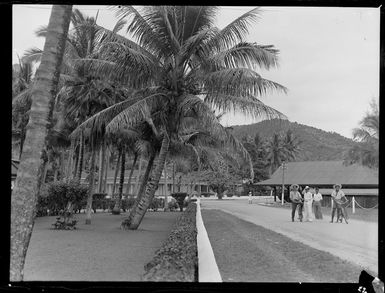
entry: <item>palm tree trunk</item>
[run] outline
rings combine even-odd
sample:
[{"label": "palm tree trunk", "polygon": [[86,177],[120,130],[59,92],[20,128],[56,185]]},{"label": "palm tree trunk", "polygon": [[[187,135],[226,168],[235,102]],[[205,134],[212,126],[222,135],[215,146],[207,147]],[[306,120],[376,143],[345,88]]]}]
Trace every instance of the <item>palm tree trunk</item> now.
[{"label": "palm tree trunk", "polygon": [[102,193],[106,193],[107,181],[107,179],[109,167],[110,166],[108,162],[109,162],[110,152],[109,148],[108,150],[107,148],[106,153],[105,164],[104,173],[104,177],[102,189]]},{"label": "palm tree trunk", "polygon": [[119,193],[116,199],[114,209],[113,207],[112,214],[117,215],[121,214],[120,213],[121,202],[123,190],[124,181],[125,165],[125,158],[126,156],[125,149],[126,148],[122,147],[122,155],[120,175]]},{"label": "palm tree trunk", "polygon": [[122,153],[121,149],[120,149],[118,154],[117,163],[115,168],[114,181],[113,180],[112,194],[111,198],[114,198],[115,191],[116,185],[117,176],[120,164],[120,161]]},{"label": "palm tree trunk", "polygon": [[11,206],[10,281],[14,282],[23,280],[23,272],[26,255],[33,227],[35,210],[37,201],[38,183],[42,170],[40,166],[42,162],[41,158],[41,154],[45,144],[48,131],[49,124],[52,118],[53,101],[57,91],[57,87],[62,59],[71,16],[72,5],[53,5],[51,11],[44,48],[40,65],[35,75],[35,83],[32,89],[32,102],[26,136],[15,185],[12,193]]},{"label": "palm tree trunk", "polygon": [[79,161],[79,165],[78,167],[76,180],[79,182],[81,181],[82,169],[83,169],[84,153],[84,140],[83,135],[81,132],[80,141],[80,146]]},{"label": "palm tree trunk", "polygon": [[139,190],[139,184],[141,172],[143,160],[142,155],[141,156],[139,162],[139,168],[136,180],[135,191],[134,193],[138,194]]},{"label": "palm tree trunk", "polygon": [[100,193],[101,193],[102,182],[103,174],[103,165],[105,149],[105,144],[103,143],[100,149],[99,156],[98,174],[98,185],[97,192]]},{"label": "palm tree trunk", "polygon": [[164,171],[165,177],[165,194],[164,207],[164,211],[168,211],[168,190],[167,173],[167,161],[165,161]]},{"label": "palm tree trunk", "polygon": [[130,224],[129,229],[136,230],[139,226],[153,198],[156,190],[158,186],[161,175],[163,170],[169,147],[169,136],[165,133],[162,140],[162,144],[156,164],[152,177],[149,181],[146,186],[145,193],[139,201],[134,215]]},{"label": "palm tree trunk", "polygon": [[86,219],[85,224],[91,224],[91,213],[93,197],[94,189],[95,181],[94,183],[95,175],[95,166],[96,152],[97,152],[93,147],[91,151],[92,152],[91,156],[90,169],[90,174],[89,185],[87,202],[86,211]]},{"label": "palm tree trunk", "polygon": [[62,180],[64,176],[65,170],[65,153],[63,149],[60,155],[60,180]]},{"label": "palm tree trunk", "polygon": [[145,189],[146,186],[153,166],[156,154],[152,153],[150,156],[144,175],[135,201],[128,218],[123,221],[121,225],[122,229],[129,229],[129,224],[132,220],[134,215],[135,215],[137,206],[140,200],[143,196]]},{"label": "palm tree trunk", "polygon": [[[136,153],[135,152],[134,157],[133,164],[131,169],[127,183],[127,194],[130,194],[131,181],[132,177],[136,164],[138,158],[138,154]],[[132,193],[131,195],[131,199],[133,197]]]},{"label": "palm tree trunk", "polygon": [[173,161],[172,165],[173,163],[172,167],[173,165],[172,173],[173,171],[172,177],[173,175],[172,179],[172,183],[173,181],[172,186],[172,193],[175,193],[175,164]]},{"label": "palm tree trunk", "polygon": [[74,151],[74,144],[75,143],[71,142],[71,145],[68,156],[66,169],[65,174],[66,181],[67,183],[70,179],[70,171],[72,167],[72,159]]},{"label": "palm tree trunk", "polygon": [[80,145],[81,143],[79,139],[79,142],[75,150],[75,161],[73,174],[72,178],[75,179],[77,178],[77,176],[79,168],[80,149]]}]

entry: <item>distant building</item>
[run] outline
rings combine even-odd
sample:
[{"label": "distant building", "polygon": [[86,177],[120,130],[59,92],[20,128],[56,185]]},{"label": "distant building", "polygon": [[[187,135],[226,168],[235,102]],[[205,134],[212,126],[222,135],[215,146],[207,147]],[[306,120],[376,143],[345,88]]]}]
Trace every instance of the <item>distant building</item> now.
[{"label": "distant building", "polygon": [[[201,192],[209,192],[209,188],[207,182],[197,182],[195,185],[193,181],[188,175],[182,175],[182,177],[179,186],[177,175],[175,181],[175,192],[185,192],[189,194],[194,191],[194,185],[197,191],[199,184],[201,187]],[[171,172],[167,173],[167,187],[166,184],[166,179],[163,172],[157,189],[155,195],[160,196],[169,195],[173,193],[172,188],[173,182]],[[124,182],[123,187],[123,194],[135,194],[135,191],[137,179],[139,173],[138,170],[134,170],[133,175],[131,181],[130,187],[128,189],[128,179],[130,170],[125,170]],[[115,170],[108,170],[107,175],[107,181],[106,192],[108,196],[112,195],[113,184],[114,180]],[[88,183],[88,173],[83,172],[81,178],[81,183]],[[118,193],[120,173],[120,169],[117,176],[115,189],[115,193]],[[95,186],[97,186],[97,182],[98,176],[95,176]],[[141,177],[144,173],[144,170],[141,171]]]},{"label": "distant building", "polygon": [[[320,194],[327,195],[322,204],[330,206],[330,195],[333,189],[333,185],[337,183],[342,184],[342,189],[347,197],[354,196],[358,203],[365,207],[371,207],[378,203],[378,171],[357,164],[349,165],[344,165],[342,161],[305,161],[303,162],[292,162],[286,163],[286,168],[284,174],[284,185],[286,189],[293,184],[297,184],[303,187],[307,185],[311,187],[320,187]],[[273,187],[279,196],[281,193],[276,191],[282,187],[282,168],[278,168],[272,175],[270,179],[259,182],[253,185],[260,186],[266,186]]]}]

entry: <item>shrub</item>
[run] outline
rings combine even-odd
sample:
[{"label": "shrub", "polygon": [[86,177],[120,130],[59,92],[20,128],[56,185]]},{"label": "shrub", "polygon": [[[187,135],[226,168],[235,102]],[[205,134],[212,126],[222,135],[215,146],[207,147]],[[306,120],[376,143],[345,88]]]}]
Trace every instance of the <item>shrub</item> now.
[{"label": "shrub", "polygon": [[81,205],[85,198],[87,197],[88,189],[86,185],[81,185],[76,181],[72,181],[68,183],[60,181],[48,184],[46,191],[42,194],[42,198],[38,199],[38,210],[41,214],[43,210],[50,210],[50,214],[59,215],[56,222],[53,225],[55,229],[74,229],[77,221],[72,220],[73,214],[73,208],[77,208],[77,206]]},{"label": "shrub", "polygon": [[208,197],[213,196],[216,194],[209,192],[202,192],[201,195],[205,197]]},{"label": "shrub", "polygon": [[183,211],[184,202],[188,195],[187,193],[172,193],[171,196],[175,199],[176,199],[177,202],[180,208],[180,211]]},{"label": "shrub", "polygon": [[37,204],[37,211],[36,216],[59,215],[60,210],[65,210],[69,201],[71,201],[75,209],[79,206],[81,206],[83,201],[86,199],[88,190],[86,185],[82,185],[75,181],[72,181],[68,183],[62,181],[58,181],[47,184],[43,187],[40,193]]},{"label": "shrub", "polygon": [[151,210],[156,211],[160,208],[163,208],[164,206],[164,200],[160,198],[156,198],[154,197],[148,208],[149,209],[153,209]]},{"label": "shrub", "polygon": [[152,261],[151,261],[145,265],[145,272],[142,278],[145,281],[168,281],[191,282],[196,282],[198,270],[197,245],[196,214],[196,203],[190,203],[186,209],[177,220],[175,225],[168,238],[161,248],[157,250],[156,254]]}]

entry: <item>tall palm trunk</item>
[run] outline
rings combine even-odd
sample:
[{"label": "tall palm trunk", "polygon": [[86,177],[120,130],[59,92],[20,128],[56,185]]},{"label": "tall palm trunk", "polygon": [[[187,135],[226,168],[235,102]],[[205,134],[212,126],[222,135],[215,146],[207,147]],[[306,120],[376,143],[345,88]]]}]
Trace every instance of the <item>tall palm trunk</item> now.
[{"label": "tall palm trunk", "polygon": [[41,156],[46,140],[49,124],[52,118],[53,100],[57,91],[57,87],[64,50],[66,37],[68,32],[72,9],[72,5],[53,5],[50,16],[44,48],[40,65],[35,75],[35,83],[32,90],[32,102],[29,120],[27,127],[26,136],[18,170],[18,174],[12,194],[11,205],[11,238],[10,261],[10,281],[22,281],[25,259],[32,231],[34,220],[34,215],[37,201],[38,183],[42,170],[40,166],[42,162]]},{"label": "tall palm trunk", "polygon": [[164,171],[165,177],[165,190],[164,207],[164,211],[168,211],[168,190],[167,173],[167,161],[165,161]]},{"label": "tall palm trunk", "polygon": [[77,174],[79,169],[79,165],[80,151],[80,139],[79,142],[75,150],[75,160],[74,169],[72,174],[72,178],[75,179],[77,178]]},{"label": "tall palm trunk", "polygon": [[122,152],[120,148],[119,151],[116,165],[115,170],[113,185],[112,190],[112,194],[111,198],[114,198],[115,191],[116,185],[117,176],[120,164],[120,160],[122,155]]},{"label": "tall palm trunk", "polygon": [[90,176],[89,183],[88,194],[86,210],[86,219],[85,224],[91,224],[91,213],[93,197],[94,189],[95,181],[94,183],[95,175],[95,166],[96,152],[98,151],[96,151],[93,146],[91,152],[90,171]]},{"label": "tall palm trunk", "polygon": [[105,165],[105,156],[106,142],[104,141],[101,148],[100,153],[99,167],[98,180],[98,187],[97,192],[101,194],[102,188],[103,177]]},{"label": "tall palm trunk", "polygon": [[153,166],[156,154],[152,153],[150,156],[145,172],[143,176],[141,184],[137,194],[137,196],[128,218],[123,221],[121,227],[124,229],[129,229],[129,224],[132,220],[134,215],[135,215],[137,206],[140,200],[143,196],[151,171]]},{"label": "tall palm trunk", "polygon": [[79,162],[79,166],[77,171],[77,173],[78,171],[76,180],[79,182],[81,181],[82,169],[83,169],[84,153],[84,139],[82,134],[81,133],[80,141],[80,145]]},{"label": "tall palm trunk", "polygon": [[75,143],[71,142],[71,146],[68,155],[67,164],[65,172],[66,183],[67,182],[70,180],[70,171],[72,167],[71,165],[72,163],[72,159],[74,151],[74,144]]},{"label": "tall palm trunk", "polygon": [[64,176],[65,172],[65,153],[63,149],[60,155],[60,180],[62,180]]},{"label": "tall palm trunk", "polygon": [[104,194],[106,193],[107,181],[108,172],[110,164],[109,163],[108,164],[110,155],[110,151],[108,148],[106,151],[105,165],[104,172],[104,176],[102,188],[102,193]]},{"label": "tall palm trunk", "polygon": [[[130,172],[127,183],[127,194],[130,194],[130,190],[132,177],[136,164],[138,158],[138,154],[136,153],[135,152],[134,157],[133,164],[131,169]],[[133,197],[132,193],[131,196],[132,197]]]},{"label": "tall palm trunk", "polygon": [[137,176],[136,181],[135,189],[134,193],[138,194],[139,190],[139,184],[141,172],[143,160],[142,154],[139,160],[139,167]]},{"label": "tall palm trunk", "polygon": [[169,136],[165,133],[162,140],[162,144],[156,164],[156,166],[153,172],[152,177],[149,181],[146,186],[145,193],[140,199],[136,208],[136,210],[129,227],[129,229],[136,230],[139,226],[155,194],[155,192],[158,187],[159,181],[163,170],[169,147]]},{"label": "tall palm trunk", "polygon": [[119,193],[116,199],[114,209],[113,207],[112,214],[118,215],[119,214],[120,214],[121,201],[122,197],[124,181],[125,165],[125,158],[126,156],[125,149],[126,148],[122,147],[122,151],[121,166],[120,174]]}]

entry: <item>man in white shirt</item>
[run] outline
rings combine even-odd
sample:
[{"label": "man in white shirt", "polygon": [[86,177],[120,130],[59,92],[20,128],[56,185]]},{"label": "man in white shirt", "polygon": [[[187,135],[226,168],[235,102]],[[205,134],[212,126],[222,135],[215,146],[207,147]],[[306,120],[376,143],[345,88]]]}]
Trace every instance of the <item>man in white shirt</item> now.
[{"label": "man in white shirt", "polygon": [[[344,211],[342,208],[341,203],[342,205],[342,199],[345,198],[345,194],[344,193],[341,189],[341,184],[335,184],[333,187],[334,189],[331,195],[331,197],[334,203],[332,211],[331,220],[330,222],[333,223],[335,212],[338,208],[342,216],[345,220],[346,224],[348,224]],[[335,223],[338,223],[338,219],[337,222]]]}]

